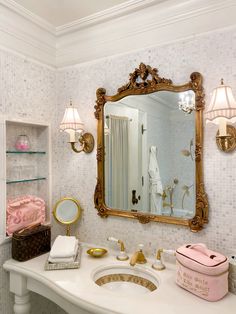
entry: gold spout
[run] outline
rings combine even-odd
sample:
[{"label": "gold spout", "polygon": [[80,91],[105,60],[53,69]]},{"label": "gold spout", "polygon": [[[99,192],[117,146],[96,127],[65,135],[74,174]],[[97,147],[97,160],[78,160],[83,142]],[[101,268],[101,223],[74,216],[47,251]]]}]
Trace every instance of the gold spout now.
[{"label": "gold spout", "polygon": [[138,264],[143,264],[147,262],[147,261],[141,249],[139,251],[135,252],[133,256],[132,256],[130,260],[130,264],[131,266],[135,266],[136,262]]},{"label": "gold spout", "polygon": [[134,253],[135,254],[131,257],[130,261],[130,265],[133,266],[137,263],[138,253],[140,252],[138,252]]},{"label": "gold spout", "polygon": [[120,245],[120,251],[122,252],[126,251],[125,250],[124,242],[120,240],[118,240],[118,242]]},{"label": "gold spout", "polygon": [[163,253],[163,248],[162,248],[158,250],[157,253],[156,259],[159,260],[161,260],[161,253]]}]

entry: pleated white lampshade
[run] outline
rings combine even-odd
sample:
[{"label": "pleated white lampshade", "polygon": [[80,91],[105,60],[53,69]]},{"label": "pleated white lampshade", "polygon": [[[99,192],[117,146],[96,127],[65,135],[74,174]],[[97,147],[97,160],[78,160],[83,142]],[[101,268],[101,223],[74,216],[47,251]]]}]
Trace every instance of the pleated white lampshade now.
[{"label": "pleated white lampshade", "polygon": [[64,131],[70,134],[70,142],[74,142],[75,140],[75,132],[82,132],[84,129],[84,125],[80,117],[77,109],[76,108],[72,106],[72,102],[70,102],[70,106],[66,108],[62,121],[60,124],[60,130],[63,131]]},{"label": "pleated white lampshade", "polygon": [[206,113],[205,114],[206,123],[212,122],[220,125],[220,135],[226,135],[226,123],[228,120],[231,124],[236,122],[236,102],[233,95],[231,87],[223,84],[223,78],[221,81],[221,85],[213,90],[213,91],[210,104],[208,109]]}]

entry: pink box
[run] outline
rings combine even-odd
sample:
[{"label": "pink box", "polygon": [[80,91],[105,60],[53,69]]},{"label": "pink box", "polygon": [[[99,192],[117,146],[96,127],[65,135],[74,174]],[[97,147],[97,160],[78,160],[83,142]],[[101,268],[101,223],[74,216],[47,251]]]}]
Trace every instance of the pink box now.
[{"label": "pink box", "polygon": [[209,250],[203,243],[196,243],[198,244],[186,245],[179,247],[176,252],[177,264],[176,283],[183,288],[200,297],[209,301],[216,301],[224,297],[228,291],[228,273],[229,263],[226,257],[216,252]]}]

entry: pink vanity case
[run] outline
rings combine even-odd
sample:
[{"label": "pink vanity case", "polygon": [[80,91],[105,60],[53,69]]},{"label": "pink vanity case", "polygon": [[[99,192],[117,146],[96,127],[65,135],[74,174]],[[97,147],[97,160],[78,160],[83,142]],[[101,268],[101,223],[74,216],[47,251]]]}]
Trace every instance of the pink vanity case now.
[{"label": "pink vanity case", "polygon": [[177,264],[176,283],[183,288],[200,297],[209,301],[216,301],[224,297],[228,291],[228,273],[229,263],[226,257],[216,252],[209,250],[203,243],[196,243],[198,244],[186,245],[179,247],[176,252]]}]

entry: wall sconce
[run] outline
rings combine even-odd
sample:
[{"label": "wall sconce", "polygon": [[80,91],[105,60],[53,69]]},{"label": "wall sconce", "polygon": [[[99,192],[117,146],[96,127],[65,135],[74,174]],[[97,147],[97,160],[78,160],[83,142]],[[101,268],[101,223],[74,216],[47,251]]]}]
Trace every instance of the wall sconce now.
[{"label": "wall sconce", "polygon": [[216,142],[219,149],[225,152],[229,152],[233,151],[236,147],[236,128],[231,125],[227,125],[227,122],[234,123],[236,122],[236,102],[233,95],[231,87],[224,85],[223,79],[221,79],[221,85],[213,90],[213,92],[210,103],[209,108],[205,115],[206,119],[206,123],[211,122],[219,125],[219,129],[216,135]]},{"label": "wall sconce", "polygon": [[[79,153],[83,151],[86,153],[90,153],[93,151],[94,145],[94,138],[92,134],[90,133],[84,133],[84,125],[80,118],[79,114],[76,108],[72,106],[72,101],[70,101],[70,106],[66,108],[64,116],[60,125],[60,130],[68,133],[70,137],[69,138],[69,142],[71,145],[72,150],[77,153]],[[79,149],[76,148],[76,133],[80,134],[79,135],[79,139],[78,140],[81,144]]]}]

